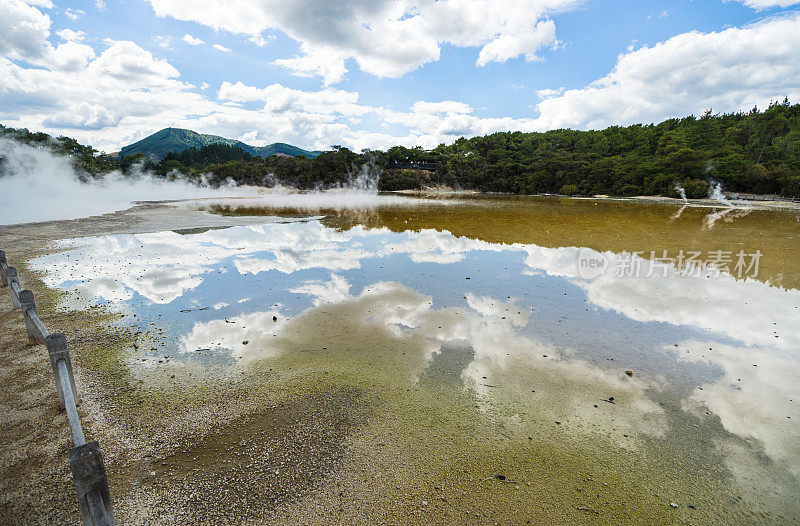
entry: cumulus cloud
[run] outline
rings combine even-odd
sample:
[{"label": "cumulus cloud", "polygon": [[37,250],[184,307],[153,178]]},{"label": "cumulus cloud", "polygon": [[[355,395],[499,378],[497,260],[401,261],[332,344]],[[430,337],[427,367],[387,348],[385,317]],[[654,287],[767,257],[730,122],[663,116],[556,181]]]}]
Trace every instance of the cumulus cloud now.
[{"label": "cumulus cloud", "polygon": [[521,56],[530,61],[538,60],[540,50],[556,44],[555,23],[547,16],[578,4],[579,0],[471,0],[418,1],[414,0],[347,0],[333,4],[319,1],[287,2],[268,0],[260,2],[209,0],[189,3],[185,0],[149,0],[156,15],[197,22],[213,28],[247,36],[260,45],[264,42],[263,32],[273,29],[279,30],[300,43],[300,53],[297,57],[277,60],[275,64],[288,68],[300,76],[322,76],[328,85],[342,80],[347,71],[346,61],[353,58],[363,71],[381,77],[399,77],[429,62],[439,60],[442,44],[480,48],[476,63],[480,66]]},{"label": "cumulus cloud", "polygon": [[732,111],[766,105],[771,101],[786,97],[795,100],[800,99],[800,87],[796,81],[800,74],[800,62],[796,58],[796,49],[800,46],[799,15],[793,14],[779,18],[772,18],[751,26],[730,28],[720,32],[702,33],[694,31],[675,36],[664,42],[634,50],[620,56],[613,71],[585,88],[567,90],[559,96],[547,98],[538,105],[540,114],[536,128],[543,129],[567,127],[580,128],[601,128],[609,125],[656,121],[693,112],[700,113],[710,108],[721,111]]},{"label": "cumulus cloud", "polygon": [[65,28],[55,32],[60,38],[66,41],[80,42],[86,39],[86,33],[83,31],[76,31],[69,29]]},{"label": "cumulus cloud", "polygon": [[370,107],[357,105],[358,93],[329,88],[314,92],[291,89],[278,84],[273,84],[260,89],[238,82],[234,84],[223,82],[218,93],[219,99],[237,102],[243,102],[264,101],[264,109],[278,113],[290,111],[331,114],[336,113],[347,116],[360,115],[371,111]]},{"label": "cumulus cloud", "polygon": [[231,51],[231,49],[221,45],[217,43],[216,43],[212,46],[213,48],[226,53],[230,53]]},{"label": "cumulus cloud", "polygon": [[[294,101],[291,107],[299,129],[315,130],[310,137],[317,144],[345,144],[357,149],[365,147],[380,148],[399,143],[430,148],[442,142],[451,142],[461,136],[473,136],[508,130],[537,131],[565,127],[583,129],[641,122],[656,122],[690,112],[700,113],[710,108],[720,111],[736,111],[764,105],[787,96],[796,101],[800,96],[800,87],[792,80],[800,77],[800,64],[794,56],[800,41],[800,32],[796,31],[800,16],[794,15],[768,19],[757,24],[710,33],[688,32],[651,47],[630,50],[619,57],[614,71],[581,89],[542,89],[537,92],[541,100],[535,109],[540,113],[536,118],[479,117],[469,105],[457,101],[417,102],[407,111],[397,111],[379,107],[358,107],[356,92],[300,92],[274,86],[261,90],[241,84],[223,85],[220,95],[238,101],[270,100],[263,109],[273,111],[286,111],[285,97]],[[340,99],[337,106],[343,116],[352,117],[369,113],[374,115],[385,125],[399,125],[408,129],[408,135],[402,136],[353,129],[352,124],[316,107],[312,112],[308,111],[320,93],[347,99],[345,112]],[[335,60],[325,60],[327,65],[338,64]],[[287,92],[282,97],[276,97],[278,91]]]},{"label": "cumulus cloud", "polygon": [[512,58],[523,56],[530,62],[541,60],[536,53],[539,49],[556,42],[555,33],[555,23],[551,20],[545,20],[537,23],[530,32],[526,32],[519,34],[503,34],[486,44],[480,51],[476,64],[481,67],[491,62],[504,62]]},{"label": "cumulus cloud", "polygon": [[119,121],[119,116],[115,114],[108,109],[101,105],[93,104],[83,102],[67,111],[57,113],[54,115],[46,118],[42,121],[47,127],[60,128],[97,129],[116,125]]},{"label": "cumulus cloud", "polygon": [[185,34],[183,38],[183,42],[184,41],[191,45],[195,46],[200,45],[204,43],[204,41],[189,34]]},{"label": "cumulus cloud", "polygon": [[4,12],[0,20],[0,32],[3,36],[0,40],[0,55],[15,59],[27,60],[33,62],[44,57],[48,48],[48,44],[46,40],[49,36],[49,30],[51,22],[49,17],[34,6],[20,0],[0,0],[0,11]]},{"label": "cumulus cloud", "polygon": [[757,10],[762,10],[776,7],[785,8],[800,3],[796,0],[725,0],[728,1],[736,1]]},{"label": "cumulus cloud", "polygon": [[[107,41],[108,48],[94,58],[94,52],[87,46],[71,42],[59,45],[54,56],[58,59],[58,67],[53,66],[49,69],[25,67],[0,57],[0,108],[0,117],[16,119],[5,123],[14,125],[48,129],[53,133],[74,128],[83,121],[89,131],[103,129],[104,133],[69,133],[100,148],[113,147],[133,140],[149,127],[151,132],[184,115],[200,112],[208,112],[213,105],[201,96],[190,91],[193,86],[174,79],[179,75],[174,67],[131,42]],[[120,121],[112,115],[124,115]],[[107,128],[117,123],[117,128]]]},{"label": "cumulus cloud", "polygon": [[97,58],[89,67],[90,73],[96,73],[98,77],[111,78],[123,81],[135,81],[141,85],[152,86],[162,85],[171,79],[179,76],[179,72],[166,61],[155,58],[152,54],[131,41],[116,41],[106,40],[111,46]]},{"label": "cumulus cloud", "polygon": [[0,10],[5,14],[0,19],[0,32],[3,36],[0,40],[0,56],[13,60],[20,60],[39,66],[60,70],[75,71],[84,66],[95,54],[92,47],[78,43],[86,37],[84,32],[65,29],[56,32],[65,42],[55,47],[49,42],[51,19],[36,7],[53,8],[49,2],[29,3],[18,0],[0,0]]},{"label": "cumulus cloud", "polygon": [[[314,90],[294,89],[280,84],[254,85],[226,80],[212,90],[206,81],[196,86],[180,80],[180,73],[172,64],[133,42],[107,39],[94,48],[81,42],[82,32],[62,29],[56,33],[64,41],[56,47],[50,43],[51,20],[38,7],[16,0],[0,0],[9,14],[0,21],[0,51],[0,118],[6,124],[66,134],[110,152],[167,126],[190,128],[202,132],[242,138],[256,146],[281,141],[313,149],[326,149],[337,143],[354,149],[385,148],[398,144],[431,148],[457,139],[501,131],[540,131],[564,127],[583,129],[661,120],[707,110],[738,111],[784,98],[800,100],[800,66],[794,51],[800,46],[799,15],[793,14],[713,33],[687,32],[657,44],[623,52],[611,73],[580,89],[539,88],[538,117],[486,117],[466,103],[455,100],[419,100],[405,110],[361,103],[359,92],[328,87]],[[391,11],[389,1],[357,7],[348,3],[330,9],[329,18],[374,20],[383,16],[401,25],[412,19],[440,29],[441,35],[431,42],[480,47],[486,61],[529,52],[531,48],[519,39],[503,37],[521,22],[516,19],[490,40],[474,27],[481,21],[471,2],[459,15],[452,0]],[[301,41],[301,55],[294,64],[302,71],[315,76],[320,68],[329,68],[328,76],[345,75],[345,62],[353,53],[341,45],[327,46]],[[214,28],[244,33],[248,38],[262,34],[265,22],[239,20],[236,3],[230,10],[220,8]],[[369,38],[361,43],[370,49],[358,59],[364,68],[373,59],[383,62],[380,48],[372,49]],[[558,2],[532,10],[542,14],[572,3]],[[386,60],[387,67],[405,71],[411,62]],[[530,24],[548,26],[548,19],[527,17]],[[269,17],[285,17],[292,8],[285,6]],[[329,32],[351,28],[344,22],[324,30]],[[407,57],[421,57],[419,50],[411,50]],[[183,38],[188,43],[200,40],[188,34]],[[458,31],[445,23],[448,18],[455,21]],[[196,12],[207,12],[213,0]],[[462,24],[479,32],[472,34],[462,28]],[[488,20],[490,28],[501,22]]]}]

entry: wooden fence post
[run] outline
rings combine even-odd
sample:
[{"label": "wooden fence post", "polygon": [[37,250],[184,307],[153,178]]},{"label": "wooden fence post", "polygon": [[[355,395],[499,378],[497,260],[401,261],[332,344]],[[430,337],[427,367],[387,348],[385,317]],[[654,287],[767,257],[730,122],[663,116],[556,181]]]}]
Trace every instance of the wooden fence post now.
[{"label": "wooden fence post", "polygon": [[13,308],[20,308],[19,300],[15,288],[15,284],[17,289],[19,289],[19,281],[17,271],[15,267],[8,267],[6,271],[8,283],[10,290]]},{"label": "wooden fence post", "polygon": [[38,316],[33,292],[27,289],[21,290],[17,270],[13,267],[8,267],[4,251],[0,250],[0,274],[3,286],[9,286],[14,308],[21,308],[24,317],[26,329],[30,342],[42,341],[47,346],[61,409],[66,411],[67,420],[75,447],[69,451],[68,455],[84,526],[116,526],[104,464],[98,442],[93,441],[86,444],[77,410],[78,397],[66,337],[63,333],[49,334]]},{"label": "wooden fence post", "polygon": [[84,524],[88,526],[108,525],[113,526],[115,522],[104,464],[98,441],[93,441],[74,448],[68,452],[68,456]]},{"label": "wooden fence post", "polygon": [[6,273],[6,269],[8,268],[7,263],[5,252],[2,250],[0,250],[0,286],[4,287],[8,285]]},{"label": "wooden fence post", "polygon": [[30,343],[36,343],[38,339],[36,335],[38,331],[32,318],[34,315],[38,316],[36,309],[33,292],[27,289],[21,291],[19,297],[20,305],[23,315],[28,336]]},{"label": "wooden fence post", "polygon": [[72,368],[65,333],[53,333],[48,335],[45,342],[48,349],[56,385],[59,400],[59,404],[62,410],[66,409],[64,399],[64,395],[59,377],[58,362],[62,360],[65,362],[69,379],[69,387],[72,391],[75,403],[78,404],[79,400],[74,380],[74,376]]}]

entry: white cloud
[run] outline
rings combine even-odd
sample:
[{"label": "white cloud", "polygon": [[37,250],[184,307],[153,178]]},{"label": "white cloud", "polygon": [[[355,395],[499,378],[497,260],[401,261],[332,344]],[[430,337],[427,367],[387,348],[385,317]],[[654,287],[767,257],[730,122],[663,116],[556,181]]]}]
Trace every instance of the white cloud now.
[{"label": "white cloud", "polygon": [[237,102],[243,102],[264,101],[264,109],[271,112],[280,113],[291,111],[331,115],[335,113],[348,116],[361,115],[370,111],[369,107],[357,105],[358,93],[329,88],[314,92],[291,89],[278,84],[273,84],[260,89],[238,82],[234,84],[223,82],[218,93],[219,99]]},{"label": "white cloud", "polygon": [[[355,149],[384,148],[397,144],[430,148],[456,139],[502,131],[539,131],[562,127],[582,129],[661,120],[711,108],[717,111],[737,111],[785,97],[800,100],[800,88],[794,80],[800,76],[800,63],[794,53],[800,46],[799,15],[768,19],[754,25],[706,34],[695,32],[678,35],[662,43],[621,53],[613,72],[581,89],[539,89],[538,117],[482,117],[467,103],[453,100],[416,102],[405,111],[360,103],[359,92],[337,89],[301,90],[275,84],[257,86],[224,81],[214,93],[206,81],[196,86],[180,80],[180,73],[172,64],[132,42],[105,40],[101,50],[76,41],[86,36],[82,32],[64,29],[56,33],[65,41],[56,47],[49,42],[51,19],[35,7],[16,0],[0,0],[9,15],[0,19],[0,52],[0,116],[5,124],[70,135],[110,152],[169,125],[232,137],[243,137],[257,145],[281,141],[321,150],[338,143]],[[513,52],[501,35],[492,40],[442,29],[448,42],[479,46],[495,61]],[[320,58],[319,67],[329,68],[331,75],[345,74],[342,47],[323,48],[308,43],[308,55],[296,63],[308,65],[308,57]],[[405,15],[444,29],[443,10],[452,0]],[[220,28],[235,27],[223,8],[220,12]],[[380,4],[367,9],[373,18],[382,8]],[[370,123],[371,129],[362,129],[360,122]],[[459,16],[467,17],[471,7]],[[314,66],[307,73],[316,75]]]},{"label": "white cloud", "polygon": [[153,38],[158,46],[161,48],[167,49],[170,48],[172,42],[172,38],[168,36],[159,35],[155,35]]},{"label": "white cloud", "polygon": [[189,34],[185,34],[182,39],[184,41],[191,45],[195,46],[200,45],[204,43],[204,41]]},{"label": "white cloud", "polygon": [[90,73],[94,73],[102,77],[109,77],[123,81],[136,81],[140,86],[157,86],[168,84],[172,78],[178,77],[179,73],[174,67],[164,60],[156,58],[149,52],[130,41],[106,41],[111,46],[91,63],[88,69]]},{"label": "white cloud", "polygon": [[84,11],[79,9],[67,8],[65,11],[65,15],[72,20],[76,20],[85,14],[85,12]]},{"label": "white cloud", "polygon": [[269,0],[260,2],[209,0],[190,3],[186,0],[149,0],[156,15],[197,22],[216,29],[249,36],[257,45],[263,43],[263,32],[272,29],[279,30],[300,43],[300,56],[278,60],[274,63],[290,69],[297,74],[322,76],[328,84],[342,80],[347,71],[345,60],[353,58],[362,70],[379,77],[399,77],[429,62],[438,60],[442,44],[481,48],[475,63],[480,66],[521,56],[530,61],[538,60],[540,49],[556,44],[555,25],[548,15],[573,7],[579,0],[442,0],[438,1],[396,0],[345,0],[334,4],[316,1],[288,2]]},{"label": "white cloud", "polygon": [[266,37],[259,34],[260,35],[254,35],[250,36],[250,41],[259,47],[263,47],[267,45],[269,41],[275,38],[274,35],[267,35]]},{"label": "white cloud", "polygon": [[55,69],[72,72],[77,72],[84,68],[95,56],[95,52],[90,46],[71,41],[58,45],[54,50],[50,50],[48,54],[48,65]]},{"label": "white cloud", "polygon": [[[0,115],[7,124],[47,130],[55,134],[63,132],[100,148],[114,148],[142,137],[144,133],[155,131],[190,114],[209,113],[216,106],[191,90],[193,86],[177,80],[178,72],[174,67],[131,42],[105,41],[109,47],[97,56],[90,47],[73,42],[64,43],[48,53],[49,69],[25,67],[0,57]],[[105,108],[125,117],[119,121]],[[72,120],[66,118],[68,113],[78,113]],[[83,122],[85,129],[79,130],[73,129]]]},{"label": "white cloud", "polygon": [[544,20],[538,22],[530,32],[522,32],[518,34],[503,34],[488,43],[481,49],[476,64],[481,67],[491,62],[503,62],[519,56],[524,56],[530,62],[541,60],[537,54],[538,50],[549,45],[556,43],[555,30],[555,23],[551,20]]},{"label": "white cloud", "polygon": [[545,89],[537,90],[536,93],[539,99],[544,99],[556,97],[561,95],[565,91],[564,87],[556,89]]},{"label": "white cloud", "polygon": [[733,111],[750,108],[757,104],[762,108],[772,100],[782,99],[786,96],[794,100],[800,99],[800,87],[796,80],[800,75],[800,64],[795,53],[800,45],[800,16],[794,14],[780,18],[773,18],[754,25],[709,33],[691,32],[678,35],[651,47],[646,46],[620,56],[613,71],[585,88],[567,90],[561,96],[549,98],[537,105],[541,115],[537,120],[535,128],[548,129],[565,127],[582,128],[602,128],[609,125],[659,121],[666,118],[694,113],[698,114],[710,108],[719,111]]},{"label": "white cloud", "polygon": [[221,45],[217,43],[216,43],[212,46],[213,48],[226,53],[230,53],[231,51],[231,49]]},{"label": "white cloud", "polygon": [[78,42],[86,36],[83,32],[64,29],[57,33],[65,42],[55,47],[49,42],[51,21],[48,15],[43,13],[33,5],[17,0],[0,0],[0,12],[4,13],[0,20],[0,55],[6,59],[26,61],[34,65],[47,67],[58,70],[75,71],[83,67],[95,54],[91,47]]},{"label": "white cloud", "polygon": [[120,121],[120,116],[115,114],[104,106],[85,102],[81,103],[67,111],[57,113],[44,119],[43,124],[49,127],[56,128],[99,129],[115,125]]},{"label": "white cloud", "polygon": [[297,76],[310,77],[317,75],[322,76],[327,84],[331,84],[338,81],[342,80],[347,71],[345,64],[347,56],[331,48],[313,48],[302,43],[301,50],[304,54],[303,56],[289,59],[281,59],[274,61],[274,64],[291,69]]},{"label": "white cloud", "polygon": [[39,9],[20,0],[0,0],[0,11],[3,15],[0,19],[0,55],[15,59],[27,60],[33,62],[43,58],[47,54],[48,46],[46,40],[49,36],[49,30],[51,23],[49,16],[43,13]]},{"label": "white cloud", "polygon": [[82,42],[86,37],[86,33],[83,31],[76,31],[69,29],[60,29],[62,30],[56,31],[56,35],[66,41]]},{"label": "white cloud", "polygon": [[776,7],[785,8],[800,3],[798,0],[724,0],[727,1],[737,1],[747,6],[757,10],[762,10]]}]

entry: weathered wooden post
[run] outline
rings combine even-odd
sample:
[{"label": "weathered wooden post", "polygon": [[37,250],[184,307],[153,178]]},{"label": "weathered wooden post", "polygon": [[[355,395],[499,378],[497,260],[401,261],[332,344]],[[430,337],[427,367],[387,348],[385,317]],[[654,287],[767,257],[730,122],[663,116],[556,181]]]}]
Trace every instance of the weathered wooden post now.
[{"label": "weathered wooden post", "polygon": [[20,305],[23,315],[28,336],[30,343],[36,343],[38,339],[37,336],[37,329],[33,317],[37,315],[33,292],[27,289],[21,291],[19,297]]},{"label": "weathered wooden post", "polygon": [[20,308],[19,300],[17,294],[20,288],[18,275],[15,267],[8,267],[6,271],[7,278],[11,294],[12,304],[14,308]]},{"label": "weathered wooden post", "polygon": [[88,526],[109,525],[113,526],[115,522],[103,459],[98,442],[93,441],[74,448],[68,452],[70,466],[73,476],[84,525]]},{"label": "weathered wooden post", "polygon": [[[47,336],[45,342],[47,346],[54,375],[60,405],[61,409],[66,409],[65,403],[64,388],[71,388],[71,397],[77,406],[79,402],[74,380],[74,376],[67,345],[66,336],[62,333],[52,333]],[[60,381],[59,362],[63,362],[67,378],[64,386]]]},{"label": "weathered wooden post", "polygon": [[3,286],[9,286],[14,308],[21,308],[24,317],[26,329],[30,342],[42,341],[47,346],[55,381],[60,406],[66,413],[67,421],[75,447],[69,451],[68,456],[83,520],[85,526],[114,526],[115,522],[104,464],[98,442],[94,441],[86,443],[77,410],[78,398],[66,337],[63,333],[49,334],[38,316],[33,292],[27,289],[21,290],[18,274],[14,267],[8,267],[4,251],[0,251],[0,274]]},{"label": "weathered wooden post", "polygon": [[5,252],[2,250],[0,250],[0,286],[5,287],[8,283],[6,273],[8,267]]}]

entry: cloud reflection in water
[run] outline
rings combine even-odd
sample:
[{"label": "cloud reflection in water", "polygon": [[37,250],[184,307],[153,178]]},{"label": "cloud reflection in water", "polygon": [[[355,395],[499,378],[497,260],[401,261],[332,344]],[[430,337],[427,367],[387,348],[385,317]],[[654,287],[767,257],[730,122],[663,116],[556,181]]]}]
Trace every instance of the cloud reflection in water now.
[{"label": "cloud reflection in water", "polygon": [[[797,407],[800,354],[800,292],[708,272],[689,277],[674,270],[635,279],[608,274],[587,281],[577,273],[578,247],[547,248],[534,245],[490,243],[429,229],[396,233],[385,228],[367,229],[359,226],[343,231],[325,227],[318,219],[219,229],[185,236],[173,232],[81,238],[60,243],[68,251],[39,258],[31,266],[45,273],[46,284],[78,292],[83,301],[106,301],[113,308],[138,312],[143,323],[156,320],[156,313],[174,317],[178,350],[189,356],[198,349],[218,349],[247,362],[310,349],[325,350],[322,356],[359,360],[359,351],[375,359],[373,347],[384,351],[387,370],[414,382],[442,349],[458,345],[469,350],[471,358],[460,373],[461,383],[485,401],[516,408],[517,414],[535,414],[545,419],[596,423],[621,435],[637,431],[657,436],[663,433],[662,410],[652,397],[654,391],[676,389],[688,380],[676,376],[674,367],[645,369],[628,378],[619,367],[621,349],[588,351],[593,332],[602,326],[616,329],[615,339],[678,366],[706,367],[711,374],[684,393],[684,409],[701,415],[710,410],[729,433],[758,441],[766,453],[798,473],[800,418]],[[550,317],[567,322],[544,331],[530,320]],[[177,310],[188,310],[202,303],[215,309],[178,318]],[[594,404],[615,395],[617,407],[598,412]],[[565,298],[564,282],[581,293],[583,302]],[[617,355],[617,362],[597,362],[598,352]],[[583,320],[577,328],[567,323],[572,319]],[[630,330],[641,325],[646,331]]]}]

